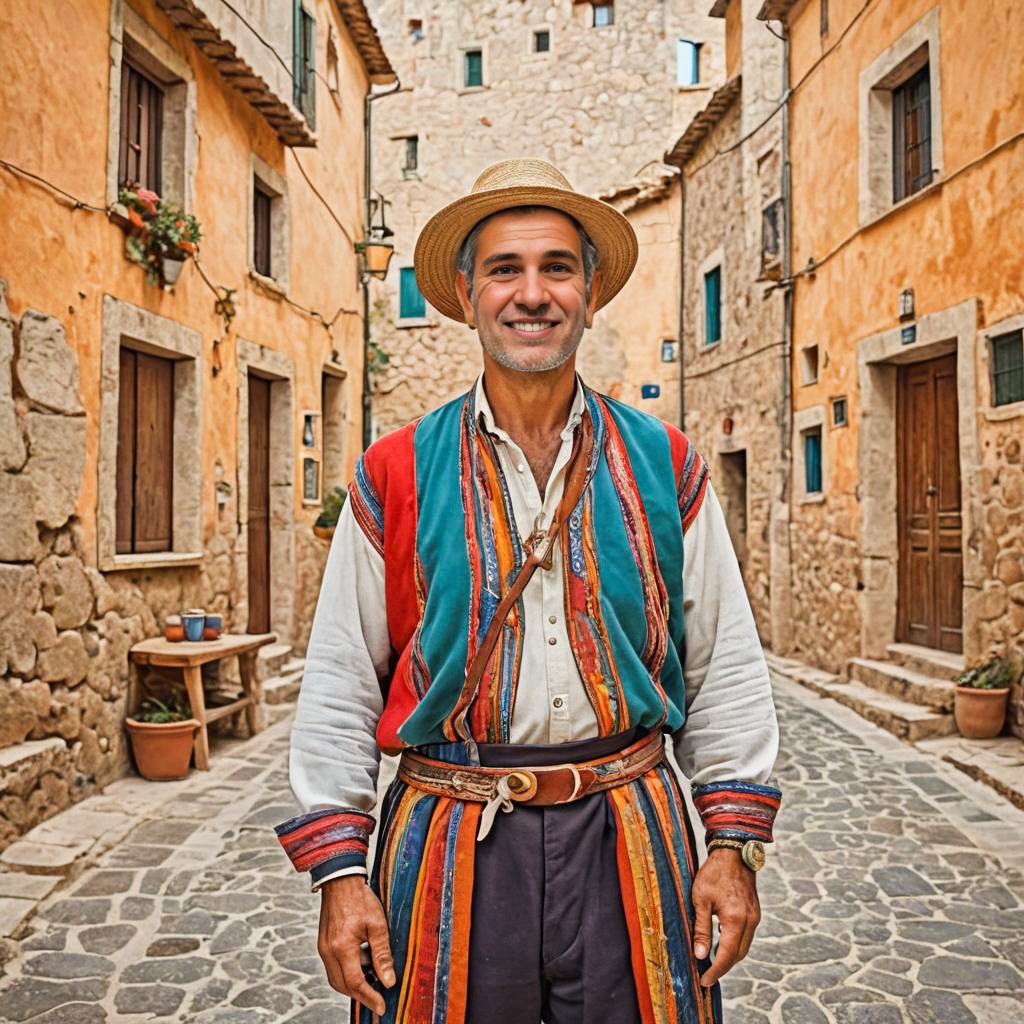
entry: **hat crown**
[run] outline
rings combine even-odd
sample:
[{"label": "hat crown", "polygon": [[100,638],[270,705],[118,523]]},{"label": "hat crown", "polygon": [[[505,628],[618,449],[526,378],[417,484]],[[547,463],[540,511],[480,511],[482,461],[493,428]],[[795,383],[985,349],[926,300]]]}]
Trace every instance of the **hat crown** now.
[{"label": "hat crown", "polygon": [[544,187],[573,191],[571,184],[557,168],[547,161],[535,158],[517,158],[499,162],[485,169],[478,177],[472,186],[471,194],[494,189],[514,187]]}]

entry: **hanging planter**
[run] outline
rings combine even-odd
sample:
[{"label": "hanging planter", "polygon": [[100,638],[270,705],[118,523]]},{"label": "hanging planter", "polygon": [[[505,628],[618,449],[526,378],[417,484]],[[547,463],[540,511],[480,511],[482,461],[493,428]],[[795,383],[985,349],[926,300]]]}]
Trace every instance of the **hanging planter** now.
[{"label": "hanging planter", "polygon": [[119,195],[119,203],[111,215],[127,230],[126,257],[144,267],[149,283],[171,286],[177,282],[186,259],[196,253],[201,234],[197,219],[174,204],[161,200],[157,194],[148,190],[124,188]]}]

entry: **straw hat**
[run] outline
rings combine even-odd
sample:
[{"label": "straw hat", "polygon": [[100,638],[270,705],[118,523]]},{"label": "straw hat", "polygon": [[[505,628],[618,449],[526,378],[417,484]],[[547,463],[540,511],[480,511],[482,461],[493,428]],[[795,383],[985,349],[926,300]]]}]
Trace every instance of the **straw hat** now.
[{"label": "straw hat", "polygon": [[460,322],[465,320],[455,288],[456,262],[462,242],[475,225],[490,214],[515,207],[531,205],[548,206],[572,216],[582,225],[598,250],[598,265],[602,272],[597,307],[606,305],[624,285],[634,269],[638,254],[637,238],[627,219],[610,205],[574,191],[568,181],[552,164],[540,159],[524,158],[503,161],[488,168],[477,178],[469,194],[449,204],[434,214],[421,231],[415,248],[414,265],[419,289],[430,304],[444,314]]}]

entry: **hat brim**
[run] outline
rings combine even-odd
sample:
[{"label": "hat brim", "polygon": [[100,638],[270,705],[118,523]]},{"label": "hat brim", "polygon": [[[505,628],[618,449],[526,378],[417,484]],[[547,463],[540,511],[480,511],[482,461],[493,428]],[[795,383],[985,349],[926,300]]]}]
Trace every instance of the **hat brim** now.
[{"label": "hat brim", "polygon": [[434,214],[421,231],[414,251],[414,266],[418,286],[427,301],[441,313],[459,322],[466,321],[455,288],[456,262],[461,245],[466,236],[479,221],[493,213],[521,206],[547,206],[571,216],[581,224],[598,250],[598,264],[601,274],[596,308],[601,308],[617,294],[628,280],[637,262],[638,246],[636,235],[628,220],[609,204],[569,190],[544,186],[512,186],[473,193],[456,200]]}]

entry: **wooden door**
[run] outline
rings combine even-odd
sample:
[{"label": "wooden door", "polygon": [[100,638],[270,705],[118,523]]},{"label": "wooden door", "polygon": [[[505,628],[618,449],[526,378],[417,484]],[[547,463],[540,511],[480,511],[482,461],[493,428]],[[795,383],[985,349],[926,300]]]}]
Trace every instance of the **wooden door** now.
[{"label": "wooden door", "polygon": [[270,426],[270,381],[250,374],[248,380],[249,423],[248,484],[248,632],[253,633],[269,632],[270,624],[269,442]]},{"label": "wooden door", "polygon": [[903,367],[899,370],[897,427],[899,556],[898,639],[951,652],[962,652],[962,529],[959,454],[956,354]]}]

